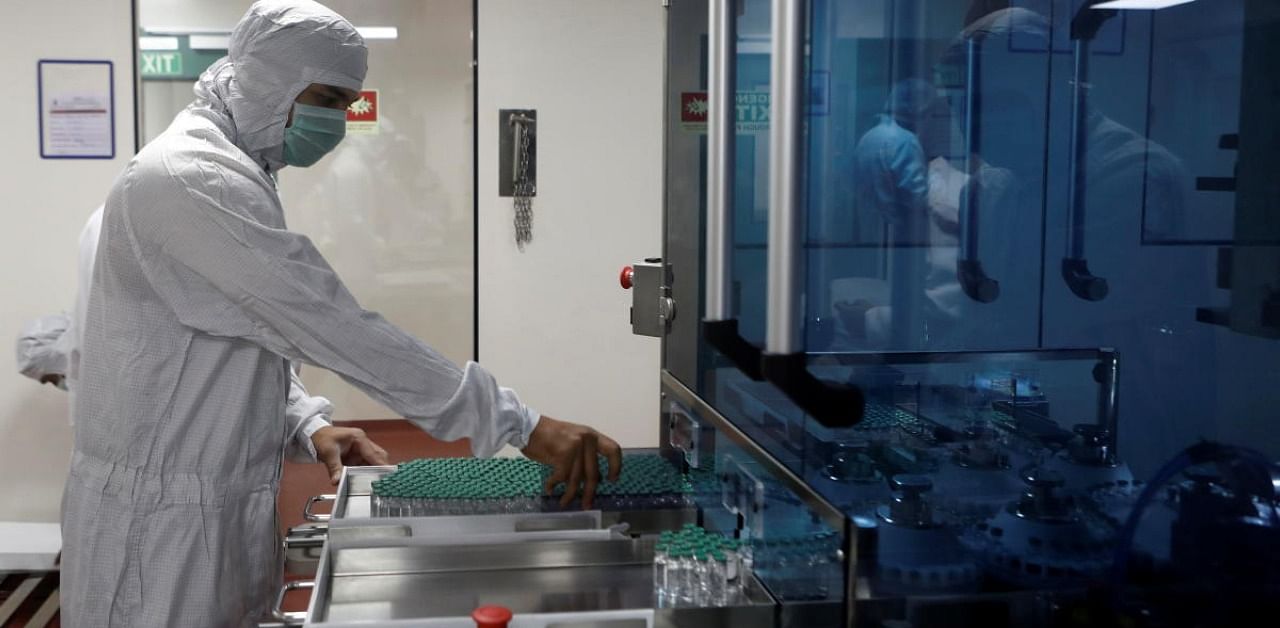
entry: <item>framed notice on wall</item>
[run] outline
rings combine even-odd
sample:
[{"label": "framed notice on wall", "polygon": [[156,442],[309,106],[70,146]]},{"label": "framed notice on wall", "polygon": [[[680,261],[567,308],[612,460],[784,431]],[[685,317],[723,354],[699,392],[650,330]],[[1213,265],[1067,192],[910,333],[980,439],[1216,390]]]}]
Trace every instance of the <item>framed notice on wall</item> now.
[{"label": "framed notice on wall", "polygon": [[113,159],[115,154],[114,99],[113,63],[109,61],[85,60],[39,60],[37,78],[40,154],[44,159]]}]

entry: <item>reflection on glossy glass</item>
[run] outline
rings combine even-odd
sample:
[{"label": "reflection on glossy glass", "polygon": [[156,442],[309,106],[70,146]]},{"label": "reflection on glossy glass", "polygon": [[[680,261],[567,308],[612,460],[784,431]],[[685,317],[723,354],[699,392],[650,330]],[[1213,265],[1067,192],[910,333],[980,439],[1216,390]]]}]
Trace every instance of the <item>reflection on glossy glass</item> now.
[{"label": "reflection on glossy glass", "polygon": [[[830,430],[816,424],[782,393],[712,359],[702,364],[708,399],[749,437],[850,517],[876,546],[865,564],[872,596],[1063,589],[1117,578],[1111,568],[1138,555],[1170,573],[1190,573],[1208,557],[1238,552],[1233,568],[1254,595],[1277,578],[1247,560],[1278,537],[1280,511],[1267,491],[1238,480],[1280,454],[1280,442],[1268,419],[1280,403],[1280,317],[1280,229],[1274,228],[1275,187],[1258,176],[1275,162],[1273,79],[1253,61],[1273,52],[1280,16],[1270,4],[1248,0],[1191,3],[1156,11],[1099,11],[1084,0],[811,0],[809,8],[805,158],[807,219],[805,329],[811,371],[827,380],[853,382],[867,394],[866,418],[855,429]],[[753,130],[739,129],[735,210],[735,280],[743,334],[757,343],[763,335],[767,163]],[[767,28],[738,43],[739,90],[768,89]],[[1205,551],[1181,543],[1193,530],[1232,539]],[[746,1],[741,20],[761,26],[768,3]],[[1185,451],[1203,438],[1250,446],[1262,455],[1216,445]],[[1219,457],[1211,472],[1187,460]]]},{"label": "reflection on glossy glass", "polygon": [[[872,45],[857,41],[867,62],[836,66],[833,74],[850,77],[857,89],[844,108],[855,129],[871,95],[887,94],[854,145],[849,162],[850,187],[833,178],[816,180],[814,198],[842,198],[841,202],[811,203],[811,221],[836,222],[829,215],[847,212],[853,216],[852,250],[818,246],[811,256],[811,289],[825,295],[836,321],[834,350],[1000,348],[1025,347],[1034,345],[1037,280],[1035,270],[1011,262],[1014,253],[1037,244],[1042,202],[1036,186],[1040,171],[1028,166],[1043,155],[1043,140],[1022,132],[1010,140],[1001,131],[1043,124],[1046,74],[1043,54],[1009,55],[1014,31],[1044,41],[1048,31],[1047,19],[1026,9],[1005,9],[978,16],[962,29],[958,14],[950,32],[937,20],[930,20],[928,32]],[[863,78],[867,64],[885,61],[914,60],[891,74]],[[836,159],[817,150],[825,143],[814,141],[812,160]],[[857,11],[846,4],[836,11]]]}]

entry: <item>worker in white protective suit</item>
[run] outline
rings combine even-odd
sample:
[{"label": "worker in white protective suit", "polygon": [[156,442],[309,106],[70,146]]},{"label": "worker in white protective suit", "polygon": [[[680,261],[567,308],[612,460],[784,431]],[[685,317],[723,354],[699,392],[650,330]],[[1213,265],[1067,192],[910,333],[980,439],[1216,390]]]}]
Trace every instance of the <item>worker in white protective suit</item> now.
[{"label": "worker in white protective suit", "polygon": [[70,317],[66,314],[48,315],[37,319],[28,324],[18,338],[17,347],[19,373],[43,383],[50,383],[69,391],[74,399],[75,381],[78,377],[80,348],[83,338],[84,320],[104,208],[100,205],[91,215],[82,229],[78,241],[77,266],[77,288],[74,305]]},{"label": "worker in white protective suit", "polygon": [[[343,111],[356,98],[366,71],[366,47],[351,23],[319,4],[305,0],[267,0],[253,4],[231,35],[228,57],[214,63],[197,82],[194,102],[131,161],[108,195],[86,319],[76,411],[75,451],[63,503],[62,622],[68,626],[252,626],[264,616],[281,574],[274,509],[286,429],[283,419],[290,359],[331,370],[439,439],[469,438],[474,455],[488,456],[511,444],[533,459],[555,466],[547,484],[566,483],[565,500],[581,495],[588,506],[599,481],[598,454],[609,458],[611,477],[620,471],[621,453],[615,442],[587,427],[541,417],[474,362],[460,368],[377,314],[364,310],[305,236],[288,231],[273,176],[285,165],[310,166],[341,140]],[[361,433],[319,431],[312,438],[319,450],[338,448],[347,463],[383,462],[385,455]]]},{"label": "worker in white protective suit", "polygon": [[[952,349],[983,331],[981,318],[963,292],[957,276],[958,242],[961,198],[967,185],[979,185],[984,204],[992,208],[1003,200],[1013,182],[1008,170],[993,167],[977,155],[955,158],[952,147],[962,143],[952,108],[934,85],[921,79],[906,79],[895,85],[879,122],[860,138],[855,151],[854,172],[857,208],[864,222],[877,215],[893,228],[894,235],[888,245],[895,275],[891,276],[896,299],[877,302],[863,298],[836,301],[835,308],[841,322],[837,337],[850,348],[891,348],[899,350]],[[957,166],[968,159],[975,161],[970,175]]]},{"label": "worker in white protective suit", "polygon": [[[77,288],[74,305],[70,316],[64,313],[41,317],[29,323],[19,336],[16,344],[19,373],[41,382],[51,384],[68,391],[71,398],[70,408],[74,409],[74,399],[79,370],[80,347],[83,340],[84,320],[104,208],[100,205],[91,215],[82,229],[78,241],[77,268]],[[74,411],[70,419],[74,425]]]},{"label": "worker in white protective suit", "polygon": [[[43,316],[29,323],[17,340],[19,373],[38,381],[55,385],[69,392],[73,405],[79,367],[80,345],[89,290],[102,220],[103,207],[99,206],[91,215],[82,230],[78,242],[77,291],[72,316],[61,314]],[[318,462],[312,436],[319,430],[330,425],[334,405],[326,397],[310,396],[295,370],[291,369],[290,386],[285,410],[286,438],[286,456],[294,462]],[[329,466],[331,475],[341,471],[341,458],[329,451],[329,458],[323,461]]]},{"label": "worker in white protective suit", "polygon": [[[41,316],[28,324],[18,339],[19,373],[45,384],[51,384],[68,391],[74,400],[75,389],[69,374],[72,369],[71,356],[78,353],[78,348],[67,340],[75,335],[73,319],[65,314]],[[295,462],[318,462],[317,453],[312,442],[315,432],[329,425],[333,410],[332,402],[324,397],[310,395],[295,371],[291,369],[289,390],[285,409],[286,439],[286,457]],[[331,475],[341,473],[341,459],[336,457],[324,461],[330,468]]]}]

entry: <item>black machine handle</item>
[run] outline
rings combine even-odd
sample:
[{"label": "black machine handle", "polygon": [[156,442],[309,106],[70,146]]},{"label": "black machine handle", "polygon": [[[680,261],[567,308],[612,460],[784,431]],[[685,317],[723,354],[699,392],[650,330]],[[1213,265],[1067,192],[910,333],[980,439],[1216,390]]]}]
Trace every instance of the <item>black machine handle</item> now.
[{"label": "black machine handle", "polygon": [[1086,161],[1089,65],[1090,44],[1107,20],[1118,14],[1117,10],[1092,8],[1105,0],[1088,0],[1079,10],[1072,20],[1070,33],[1073,44],[1072,120],[1071,139],[1071,159],[1069,165],[1069,212],[1066,253],[1061,264],[1061,274],[1068,287],[1077,297],[1089,301],[1100,301],[1109,294],[1109,285],[1106,279],[1092,273],[1086,255],[1087,193],[1087,168]]},{"label": "black machine handle", "polygon": [[816,377],[808,369],[806,356],[803,352],[787,354],[764,354],[761,358],[761,371],[764,378],[786,394],[802,410],[824,426],[831,428],[845,428],[853,426],[862,420],[865,410],[865,396],[861,389],[849,383],[830,382]]},{"label": "black machine handle", "polygon": [[981,102],[980,94],[981,62],[980,42],[974,37],[966,41],[966,62],[965,153],[964,161],[969,180],[965,186],[960,205],[960,250],[957,262],[957,278],[965,294],[975,301],[982,303],[993,303],[1000,295],[999,282],[987,275],[982,266],[979,251],[979,236],[981,209],[981,187],[977,173],[973,167],[976,155],[980,154]]}]

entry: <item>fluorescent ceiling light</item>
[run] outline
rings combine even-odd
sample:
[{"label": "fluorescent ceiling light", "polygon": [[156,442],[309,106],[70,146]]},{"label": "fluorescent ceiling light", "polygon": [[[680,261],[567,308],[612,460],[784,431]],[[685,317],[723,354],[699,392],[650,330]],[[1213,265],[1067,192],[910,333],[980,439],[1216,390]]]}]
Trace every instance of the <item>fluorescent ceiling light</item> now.
[{"label": "fluorescent ceiling light", "polygon": [[223,35],[230,35],[231,28],[207,27],[167,26],[144,26],[143,31],[148,34],[159,35],[192,35],[196,34]]},{"label": "fluorescent ceiling light", "polygon": [[192,50],[228,50],[230,35],[191,35],[189,38],[189,45]]},{"label": "fluorescent ceiling light", "polygon": [[372,27],[356,27],[358,32],[367,40],[373,40],[377,39],[386,40],[394,40],[398,38],[398,31],[397,27],[374,26]]},{"label": "fluorescent ceiling light", "polygon": [[[144,27],[143,31],[150,35],[188,35],[192,36],[201,35],[218,35],[229,36],[231,29],[211,27],[154,26],[156,27]],[[393,40],[398,39],[398,28],[393,26],[356,26],[357,31],[367,40]]]},{"label": "fluorescent ceiling light", "polygon": [[1189,3],[1195,0],[1111,0],[1091,6],[1094,9],[1125,9],[1148,10],[1156,10]]},{"label": "fluorescent ceiling light", "polygon": [[139,39],[139,49],[147,51],[175,51],[179,49],[179,41],[177,37],[140,36]]}]

